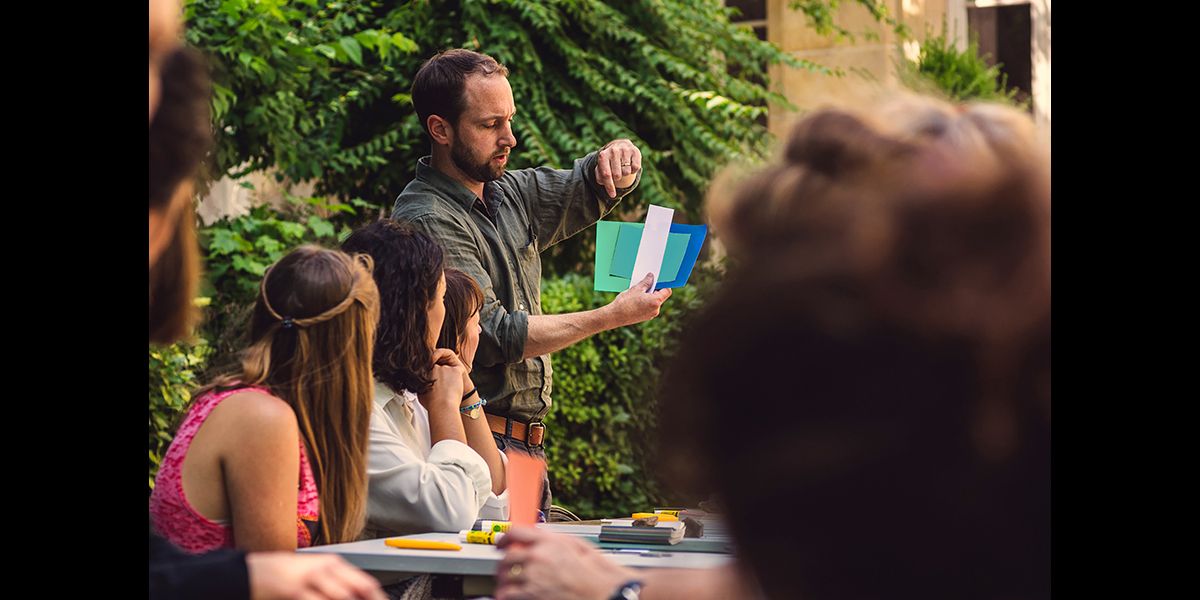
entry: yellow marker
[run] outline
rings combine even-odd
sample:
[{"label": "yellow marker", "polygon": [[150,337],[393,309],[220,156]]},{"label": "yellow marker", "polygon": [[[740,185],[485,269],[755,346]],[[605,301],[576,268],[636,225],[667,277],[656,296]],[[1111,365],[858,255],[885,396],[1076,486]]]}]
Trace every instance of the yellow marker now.
[{"label": "yellow marker", "polygon": [[679,517],[668,514],[664,514],[639,512],[640,513],[633,513],[632,518],[635,519],[640,519],[644,518],[657,517],[659,522],[679,521]]},{"label": "yellow marker", "polygon": [[387,546],[404,549],[446,550],[460,551],[462,549],[460,545],[453,543],[428,540],[422,540],[399,538],[389,538],[384,541]]},{"label": "yellow marker", "polygon": [[657,509],[653,512],[661,517],[664,515],[666,515],[678,517],[681,511],[682,510],[661,509]]},{"label": "yellow marker", "polygon": [[485,544],[494,545],[506,534],[502,532],[470,530],[462,530],[459,534],[460,541],[473,544]]}]

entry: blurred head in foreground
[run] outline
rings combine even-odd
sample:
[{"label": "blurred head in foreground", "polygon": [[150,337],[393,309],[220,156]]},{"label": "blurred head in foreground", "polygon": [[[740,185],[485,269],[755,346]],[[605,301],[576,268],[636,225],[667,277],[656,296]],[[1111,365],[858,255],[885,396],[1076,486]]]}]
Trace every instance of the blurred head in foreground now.
[{"label": "blurred head in foreground", "polygon": [[699,492],[713,490],[724,503],[743,566],[769,597],[845,598],[928,597],[1017,598],[1050,597],[1050,209],[1048,163],[1029,117],[1013,108],[988,105],[952,106],[933,99],[906,97],[865,112],[819,110],[798,123],[772,167],[730,185],[716,185],[708,206],[714,230],[730,250],[731,263],[725,284],[685,335],[665,379],[662,423],[665,473],[676,485]]}]

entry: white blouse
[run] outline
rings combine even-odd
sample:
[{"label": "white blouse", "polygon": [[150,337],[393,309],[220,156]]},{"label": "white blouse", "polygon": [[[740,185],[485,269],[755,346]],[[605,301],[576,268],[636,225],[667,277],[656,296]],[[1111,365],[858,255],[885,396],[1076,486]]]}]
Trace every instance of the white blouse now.
[{"label": "white blouse", "polygon": [[[469,446],[456,440],[445,439],[431,446],[428,412],[411,392],[396,393],[382,383],[376,381],[373,410],[370,423],[368,469],[369,480],[367,525],[363,535],[364,539],[425,532],[454,532],[471,528],[477,518],[506,520],[509,515],[507,490],[498,496],[492,492],[489,468],[483,458]],[[502,461],[507,465],[507,457],[501,452]]]}]

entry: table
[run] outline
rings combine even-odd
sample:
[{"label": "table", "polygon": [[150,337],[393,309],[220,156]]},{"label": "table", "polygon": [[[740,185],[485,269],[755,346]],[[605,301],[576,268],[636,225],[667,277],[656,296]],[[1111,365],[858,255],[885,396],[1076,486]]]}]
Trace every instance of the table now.
[{"label": "table", "polygon": [[[504,553],[490,545],[460,543],[457,534],[445,533],[424,533],[399,537],[411,539],[428,540],[459,543],[462,547],[462,551],[449,551],[402,549],[386,546],[383,538],[300,549],[299,552],[337,554],[352,564],[370,573],[385,584],[423,573],[462,576],[464,594],[490,594],[494,587],[494,573]],[[673,552],[669,546],[645,547],[655,555],[649,556],[628,552],[606,552],[605,556],[617,563],[632,568],[656,568],[705,569],[719,567],[730,563],[734,558],[728,554],[697,552]]]}]

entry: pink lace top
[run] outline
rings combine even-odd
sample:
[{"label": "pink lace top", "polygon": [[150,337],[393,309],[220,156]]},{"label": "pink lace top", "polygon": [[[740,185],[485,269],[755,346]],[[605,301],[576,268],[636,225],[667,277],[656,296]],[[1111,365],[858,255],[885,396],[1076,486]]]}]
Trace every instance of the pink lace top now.
[{"label": "pink lace top", "polygon": [[[158,533],[180,548],[191,553],[201,553],[220,548],[234,548],[233,530],[228,523],[214,521],[198,513],[187,500],[182,486],[181,469],[183,461],[194,437],[207,417],[224,399],[237,392],[249,389],[270,394],[266,389],[258,387],[245,387],[209,392],[197,400],[182,423],[163,459],[155,480],[155,486],[150,497],[149,510],[153,526]],[[311,467],[307,459],[304,443],[302,439],[299,446],[300,466],[297,511],[297,547],[310,547],[318,522],[318,493]]]}]

